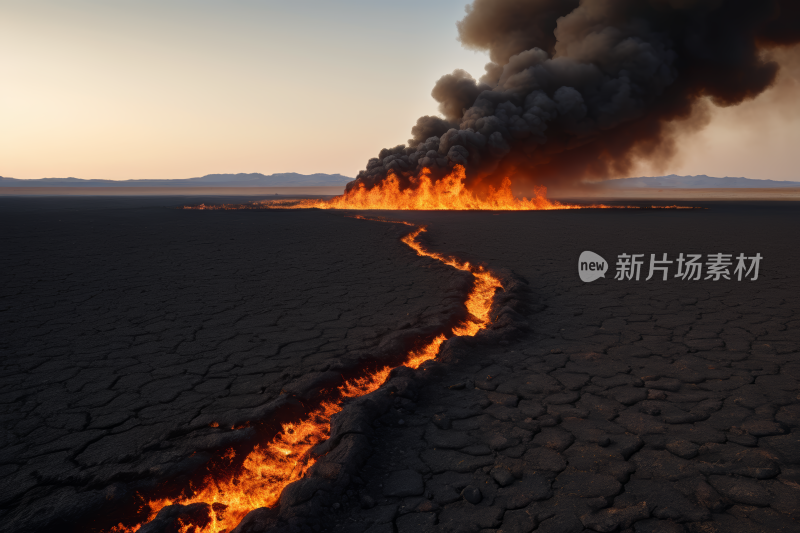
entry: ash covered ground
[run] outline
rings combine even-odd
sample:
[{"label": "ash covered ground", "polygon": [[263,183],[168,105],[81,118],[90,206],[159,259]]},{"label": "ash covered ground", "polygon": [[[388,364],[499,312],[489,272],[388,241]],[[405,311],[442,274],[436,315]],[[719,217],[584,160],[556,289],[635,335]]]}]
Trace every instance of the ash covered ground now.
[{"label": "ash covered ground", "polygon": [[[282,530],[369,532],[481,531],[578,533],[595,531],[660,532],[797,531],[800,518],[800,281],[794,231],[800,221],[800,205],[793,203],[708,203],[705,211],[593,211],[501,213],[381,213],[393,218],[429,224],[426,243],[432,250],[514,271],[528,281],[526,331],[496,343],[461,342],[354,441],[357,470],[348,469],[341,494],[288,494],[281,501]],[[377,350],[396,330],[447,320],[458,284],[452,269],[412,254],[393,226],[314,211],[191,212],[166,209],[187,200],[141,199],[4,199],[2,249],[3,449],[2,531],[69,529],[70,522],[104,507],[130,486],[186,471],[188,455],[225,445],[237,432],[208,426],[214,420],[236,421],[259,415],[281,391],[310,372],[328,370],[347,357]],[[759,281],[614,281],[612,268],[618,253],[666,253],[673,259],[679,253],[762,253]],[[577,277],[577,257],[588,249],[613,263],[606,279],[585,285]],[[241,531],[259,531],[257,519]]]},{"label": "ash covered ground", "polygon": [[[527,279],[531,289],[527,336],[498,345],[462,345],[444,366],[440,379],[429,379],[375,424],[370,444],[376,450],[332,515],[339,516],[335,531],[358,533],[450,531],[579,533],[621,531],[635,533],[797,531],[800,527],[800,282],[796,267],[800,258],[792,235],[800,220],[800,205],[787,203],[736,204],[719,202],[702,211],[599,211],[508,213],[403,213],[402,219],[429,224],[428,243],[432,249],[486,262],[493,268],[510,268]],[[759,253],[765,257],[758,281],[614,281],[614,265],[618,253],[666,253],[674,260],[678,253]],[[596,252],[612,263],[607,279],[584,285],[577,276],[577,258],[584,249]]]},{"label": "ash covered ground", "polygon": [[282,390],[303,395],[291,385],[310,373],[339,368],[376,352],[395,339],[397,330],[412,330],[451,317],[463,296],[447,291],[454,278],[454,269],[416,257],[399,239],[398,226],[363,221],[318,211],[202,212],[169,208],[189,200],[178,198],[4,198],[0,200],[0,273],[0,334],[2,409],[0,519],[1,531],[51,531],[104,508],[104,502],[126,498],[131,487],[191,470],[203,453],[252,437],[248,429],[229,431],[233,425],[266,417]]}]

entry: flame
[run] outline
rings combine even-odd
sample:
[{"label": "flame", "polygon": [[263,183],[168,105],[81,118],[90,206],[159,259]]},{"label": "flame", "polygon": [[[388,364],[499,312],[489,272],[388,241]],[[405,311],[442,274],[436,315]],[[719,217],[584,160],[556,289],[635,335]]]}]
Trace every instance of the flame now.
[{"label": "flame", "polygon": [[540,186],[534,188],[534,195],[531,199],[515,197],[511,190],[511,180],[506,176],[502,181],[499,188],[489,187],[485,196],[480,197],[465,185],[466,173],[464,166],[456,165],[450,174],[436,181],[431,180],[429,169],[424,169],[419,176],[410,178],[413,187],[403,189],[397,176],[393,173],[373,187],[368,189],[361,183],[341,196],[326,200],[269,200],[260,202],[261,205],[277,208],[309,208],[365,210],[554,210],[610,207],[602,205],[583,206],[552,201],[546,198],[546,187]]},{"label": "flame", "polygon": [[[329,438],[331,416],[341,411],[343,400],[364,395],[376,390],[386,381],[392,368],[387,366],[365,376],[348,380],[337,389],[332,396],[334,400],[325,401],[302,421],[283,424],[280,432],[268,443],[254,448],[245,459],[239,471],[232,475],[228,472],[207,476],[199,487],[190,486],[188,492],[192,495],[173,499],[165,498],[148,500],[145,505],[149,510],[148,518],[142,523],[130,526],[121,523],[110,529],[109,533],[133,533],[145,523],[153,520],[161,509],[172,504],[188,505],[203,502],[210,505],[212,512],[195,523],[185,523],[180,519],[179,529],[180,533],[221,533],[230,531],[252,510],[263,507],[272,507],[278,502],[282,491],[289,484],[302,478],[315,461],[309,454],[311,448]],[[503,288],[500,281],[484,268],[427,250],[417,240],[418,235],[426,231],[426,227],[417,227],[401,240],[416,251],[417,255],[434,258],[460,270],[471,272],[475,278],[475,283],[465,303],[470,315],[470,319],[451,330],[454,335],[472,336],[489,325],[492,299],[497,289]],[[420,348],[407,354],[405,366],[417,368],[424,362],[435,358],[447,336],[441,334]],[[229,449],[222,458],[229,460],[234,458],[234,451]],[[405,222],[380,220],[386,222],[412,224]]]}]

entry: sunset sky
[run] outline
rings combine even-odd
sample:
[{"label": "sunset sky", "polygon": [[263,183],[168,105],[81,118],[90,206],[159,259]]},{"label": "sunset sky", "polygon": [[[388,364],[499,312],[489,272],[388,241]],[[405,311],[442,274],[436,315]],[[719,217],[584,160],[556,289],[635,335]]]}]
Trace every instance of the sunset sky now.
[{"label": "sunset sky", "polygon": [[[354,177],[381,148],[406,142],[417,116],[438,113],[430,91],[438,77],[460,67],[479,77],[487,55],[461,48],[454,23],[463,17],[466,0],[314,1],[273,2],[264,0],[76,1],[0,1],[0,64],[4,65],[0,91],[0,176],[21,178],[66,177],[117,179],[148,178],[187,178],[213,173],[262,172],[339,173]],[[796,51],[780,57],[793,67],[786,70],[777,89],[737,108],[712,111],[710,124],[701,132],[683,137],[681,156],[665,168],[640,167],[638,174],[699,174],[800,181],[798,147],[800,143],[800,74]]]}]

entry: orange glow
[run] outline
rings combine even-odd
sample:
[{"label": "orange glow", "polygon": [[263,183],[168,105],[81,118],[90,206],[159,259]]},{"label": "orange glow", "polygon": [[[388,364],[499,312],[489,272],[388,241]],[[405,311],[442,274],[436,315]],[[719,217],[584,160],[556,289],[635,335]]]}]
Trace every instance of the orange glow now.
[{"label": "orange glow", "polygon": [[[301,421],[283,424],[281,431],[268,443],[254,448],[245,459],[240,470],[234,474],[225,471],[207,476],[199,486],[190,486],[188,492],[191,496],[174,499],[155,499],[147,501],[149,515],[145,523],[153,520],[162,508],[177,503],[185,505],[204,502],[212,507],[211,515],[197,523],[187,524],[180,522],[180,531],[190,533],[216,533],[229,532],[252,510],[263,507],[272,507],[277,503],[284,488],[289,484],[302,478],[315,461],[309,454],[310,449],[330,437],[330,417],[342,409],[341,403],[344,399],[361,396],[377,390],[387,379],[392,368],[388,366],[365,376],[348,380],[331,393],[332,399],[324,402]],[[471,319],[452,329],[453,335],[470,336],[485,328],[490,322],[491,303],[496,290],[502,288],[501,283],[489,271],[425,249],[416,239],[426,228],[418,227],[401,240],[420,255],[433,258],[460,270],[471,272],[475,277],[475,284],[465,303]],[[440,334],[423,347],[407,354],[404,365],[416,369],[424,362],[435,358],[446,339],[445,334]],[[142,524],[127,526],[120,523],[111,529],[110,533],[134,533]],[[233,459],[234,450],[228,450],[222,458]]]},{"label": "orange glow", "polygon": [[[546,199],[546,187],[535,187],[533,199],[516,198],[511,191],[511,180],[507,177],[503,179],[499,188],[489,187],[485,196],[480,197],[465,186],[466,174],[464,166],[456,165],[450,174],[436,181],[431,180],[429,170],[425,168],[417,178],[411,178],[412,188],[401,189],[400,181],[393,172],[387,178],[370,189],[361,184],[342,195],[328,200],[277,200],[260,202],[265,206],[274,207],[367,210],[547,210],[578,209],[584,207]],[[593,205],[594,209],[608,206]]]}]

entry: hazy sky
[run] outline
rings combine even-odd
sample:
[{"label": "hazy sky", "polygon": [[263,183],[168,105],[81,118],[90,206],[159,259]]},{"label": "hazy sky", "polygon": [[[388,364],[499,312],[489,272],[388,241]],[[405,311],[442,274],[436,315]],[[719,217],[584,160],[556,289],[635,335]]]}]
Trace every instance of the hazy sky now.
[{"label": "hazy sky", "polygon": [[[353,177],[380,148],[406,142],[417,116],[438,112],[430,93],[436,79],[458,67],[481,76],[487,56],[460,48],[454,23],[464,15],[465,0],[276,1],[263,0],[0,1],[0,176],[23,178],[64,177],[119,179],[142,178],[187,178],[211,173],[256,172],[342,173]],[[682,138],[683,155],[667,168],[640,168],[640,173],[670,173],[799,180],[800,110],[797,79],[786,76],[781,90],[738,108],[713,112],[711,124],[701,133]]]}]

